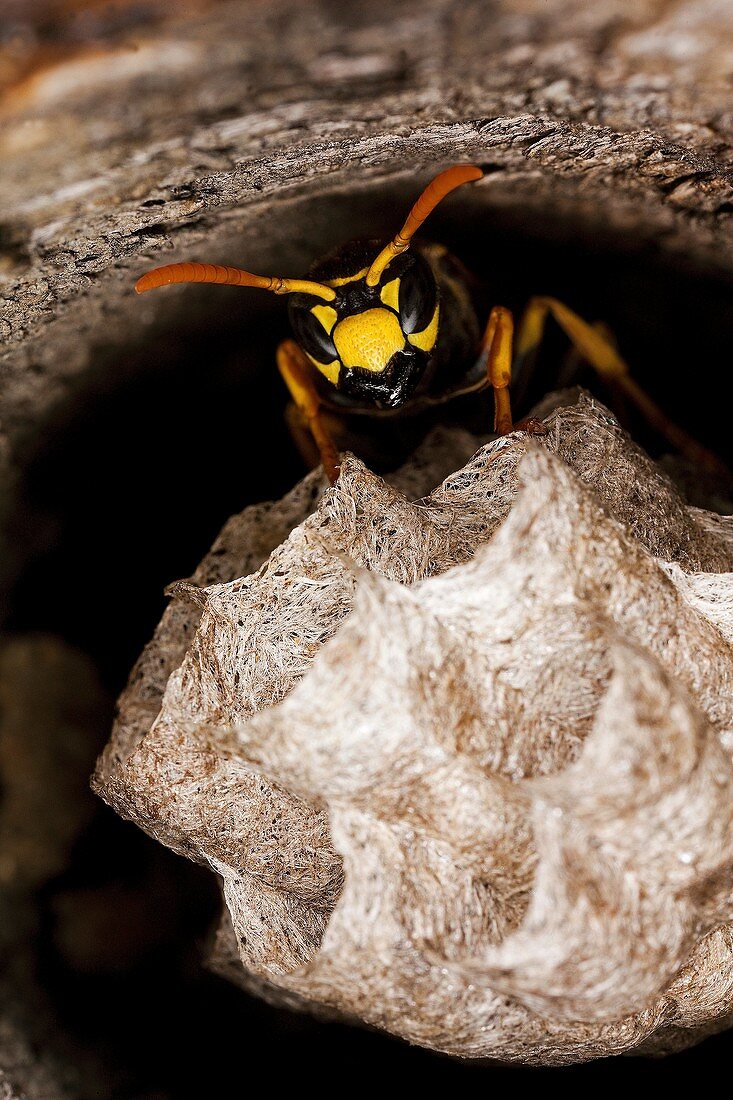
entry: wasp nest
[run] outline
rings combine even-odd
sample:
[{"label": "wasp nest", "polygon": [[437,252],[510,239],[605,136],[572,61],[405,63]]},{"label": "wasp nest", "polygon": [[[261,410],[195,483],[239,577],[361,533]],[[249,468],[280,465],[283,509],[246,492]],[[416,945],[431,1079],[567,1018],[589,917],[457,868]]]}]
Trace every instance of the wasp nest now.
[{"label": "wasp nest", "polygon": [[[269,999],[363,1021],[451,1055],[561,1064],[629,1050],[673,1051],[727,1025],[733,1004],[733,523],[685,504],[669,480],[628,438],[605,408],[583,396],[548,411],[545,436],[513,435],[481,445],[462,433],[442,433],[389,485],[347,455],[337,485],[329,490],[312,474],[279,504],[256,506],[230,521],[192,582],[174,586],[174,600],[122,697],[119,723],[95,777],[96,788],[118,811],[176,850],[211,866],[221,877],[227,908],[214,953],[215,968]],[[429,483],[462,466],[426,496]]]}]

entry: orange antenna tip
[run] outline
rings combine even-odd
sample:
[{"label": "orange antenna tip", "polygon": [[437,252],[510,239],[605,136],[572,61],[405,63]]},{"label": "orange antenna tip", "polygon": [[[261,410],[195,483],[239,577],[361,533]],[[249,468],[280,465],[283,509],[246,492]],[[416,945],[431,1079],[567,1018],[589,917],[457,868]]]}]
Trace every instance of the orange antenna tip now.
[{"label": "orange antenna tip", "polygon": [[366,276],[367,285],[375,286],[384,270],[392,260],[408,248],[413,236],[436,206],[452,191],[466,183],[475,181],[483,177],[484,173],[478,166],[468,165],[458,165],[443,171],[430,182],[412,208],[401,230],[374,260]]}]

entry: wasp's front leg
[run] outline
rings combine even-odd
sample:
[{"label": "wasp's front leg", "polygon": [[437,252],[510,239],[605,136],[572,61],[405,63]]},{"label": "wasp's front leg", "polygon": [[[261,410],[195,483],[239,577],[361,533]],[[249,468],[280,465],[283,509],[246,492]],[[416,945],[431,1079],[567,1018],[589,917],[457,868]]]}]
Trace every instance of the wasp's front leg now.
[{"label": "wasp's front leg", "polygon": [[509,388],[511,383],[513,336],[514,327],[512,313],[504,307],[496,306],[491,311],[481,345],[483,351],[487,356],[487,374],[494,393],[495,410],[494,429],[499,435],[505,435],[513,431],[513,423]]},{"label": "wasp's front leg", "polygon": [[277,348],[277,365],[295,404],[315,442],[324,471],[331,484],[335,484],[339,473],[340,457],[334,442],[324,424],[321,412],[321,401],[312,378],[312,368],[307,358],[298,345],[292,340],[285,340]]}]

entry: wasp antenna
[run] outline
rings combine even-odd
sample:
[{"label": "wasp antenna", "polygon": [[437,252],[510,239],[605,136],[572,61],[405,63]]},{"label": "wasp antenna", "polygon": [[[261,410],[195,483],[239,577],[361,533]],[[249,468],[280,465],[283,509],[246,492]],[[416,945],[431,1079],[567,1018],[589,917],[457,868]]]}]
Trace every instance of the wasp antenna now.
[{"label": "wasp antenna", "polygon": [[271,291],[278,294],[299,293],[309,294],[328,301],[334,300],[336,293],[330,286],[313,281],[260,276],[242,269],[219,265],[184,262],[155,268],[141,277],[135,285],[136,293],[142,293],[167,285],[181,283],[212,283],[253,287]]},{"label": "wasp antenna", "polygon": [[366,283],[370,286],[375,286],[384,270],[394,258],[404,252],[409,246],[413,236],[436,206],[451,192],[463,184],[480,179],[484,174],[481,168],[475,166],[459,165],[445,170],[433,179],[424,190],[412,208],[402,228],[392,241],[380,252],[371,265],[366,277]]}]

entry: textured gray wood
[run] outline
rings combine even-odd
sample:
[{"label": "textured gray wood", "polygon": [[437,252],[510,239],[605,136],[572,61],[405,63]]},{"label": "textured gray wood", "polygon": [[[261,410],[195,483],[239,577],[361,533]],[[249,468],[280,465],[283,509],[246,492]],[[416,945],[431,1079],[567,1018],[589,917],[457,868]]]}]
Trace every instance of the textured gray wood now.
[{"label": "textured gray wood", "polygon": [[98,23],[106,43],[95,50],[75,40],[69,15],[65,40],[41,70],[12,74],[2,102],[2,267],[0,400],[6,461],[12,460],[45,411],[68,396],[80,374],[94,369],[97,345],[124,344],[132,326],[143,329],[182,305],[180,297],[137,302],[131,291],[133,277],[151,261],[189,255],[232,256],[234,240],[254,264],[274,255],[299,255],[290,240],[309,199],[339,190],[383,187],[385,177],[455,160],[491,161],[497,172],[481,185],[480,202],[496,208],[532,209],[551,226],[563,217],[613,233],[655,238],[668,254],[728,270],[733,266],[731,149],[733,118],[727,81],[733,10],[727,0],[600,0],[508,0],[464,5],[454,0],[388,0],[380,5],[248,0],[212,7],[151,5],[147,24]]}]

